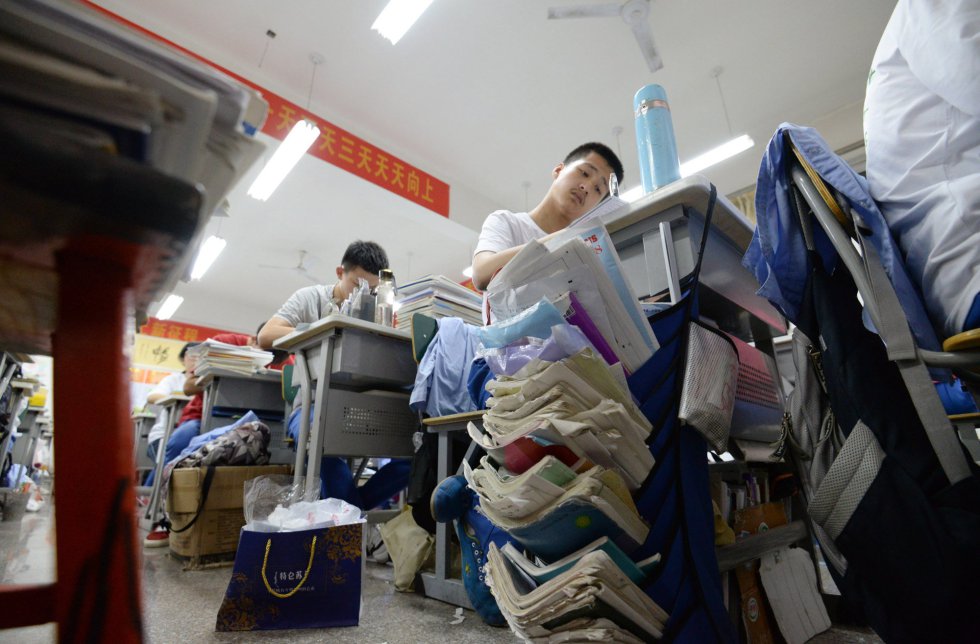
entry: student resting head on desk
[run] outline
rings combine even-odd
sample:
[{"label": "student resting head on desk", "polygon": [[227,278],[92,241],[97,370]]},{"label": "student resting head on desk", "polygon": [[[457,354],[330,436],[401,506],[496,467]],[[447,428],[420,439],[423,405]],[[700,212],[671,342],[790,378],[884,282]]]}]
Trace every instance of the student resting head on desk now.
[{"label": "student resting head on desk", "polygon": [[[290,333],[301,323],[311,324],[339,310],[340,305],[358,284],[358,278],[364,278],[374,288],[378,282],[378,273],[388,266],[388,258],[382,247],[374,242],[356,241],[349,245],[336,271],[338,282],[332,285],[304,287],[295,292],[259,331],[259,345],[269,350],[275,340]],[[321,498],[333,497],[344,500],[364,510],[369,510],[382,504],[407,486],[411,461],[396,458],[384,466],[362,486],[358,487],[345,460],[337,457],[323,457],[321,461]],[[287,432],[294,440],[298,438],[301,406],[296,405],[287,422]],[[311,405],[310,415],[312,423],[314,407]]]},{"label": "student resting head on desk", "polygon": [[[529,212],[515,212],[500,210],[491,213],[484,222],[473,257],[473,284],[482,291],[486,289],[494,274],[510,261],[529,241],[545,238],[564,229],[595,206],[608,195],[610,176],[614,174],[621,185],[624,176],[622,163],[610,148],[601,143],[589,142],[576,147],[552,171],[553,182],[543,199]],[[484,320],[488,319],[484,298]]]},{"label": "student resting head on desk", "polygon": [[331,285],[315,285],[302,288],[293,293],[274,315],[262,326],[258,336],[259,347],[270,350],[274,341],[292,332],[301,323],[311,324],[332,313],[338,312],[340,305],[357,286],[359,279],[365,279],[373,289],[377,284],[379,271],[389,267],[387,255],[382,247],[375,242],[365,241],[355,241],[348,246],[336,270],[337,282]]}]

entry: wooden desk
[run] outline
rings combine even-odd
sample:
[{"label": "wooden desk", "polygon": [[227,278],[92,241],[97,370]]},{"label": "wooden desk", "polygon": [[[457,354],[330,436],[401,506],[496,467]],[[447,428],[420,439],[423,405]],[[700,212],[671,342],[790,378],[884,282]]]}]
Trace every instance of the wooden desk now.
[{"label": "wooden desk", "polygon": [[270,463],[291,463],[295,457],[285,442],[285,403],[282,397],[282,372],[274,370],[265,370],[248,375],[223,369],[209,369],[207,373],[198,379],[198,384],[204,386],[201,435],[217,427],[219,422],[229,424],[229,418],[251,411],[255,412],[270,429],[271,434],[269,448],[271,455]]},{"label": "wooden desk", "polygon": [[[412,436],[418,425],[417,417],[408,407],[408,390],[414,382],[416,367],[411,351],[411,333],[337,314],[333,314],[304,329],[282,337],[273,344],[275,348],[289,351],[297,357],[293,383],[301,385],[300,431],[298,435],[295,472],[296,483],[305,471],[307,491],[313,491],[319,487],[320,455],[410,458],[414,453]],[[309,411],[315,397],[316,402],[311,428]],[[308,454],[306,466],[304,471],[303,458]]]}]

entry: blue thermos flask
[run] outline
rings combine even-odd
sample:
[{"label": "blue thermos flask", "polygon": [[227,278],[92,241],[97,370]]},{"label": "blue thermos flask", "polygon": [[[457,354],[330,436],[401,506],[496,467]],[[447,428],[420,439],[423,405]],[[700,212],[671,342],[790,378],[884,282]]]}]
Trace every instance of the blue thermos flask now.
[{"label": "blue thermos flask", "polygon": [[634,98],[635,126],[641,177],[644,193],[648,193],[680,178],[679,163],[670,110],[664,88],[657,84],[649,84],[639,89]]}]

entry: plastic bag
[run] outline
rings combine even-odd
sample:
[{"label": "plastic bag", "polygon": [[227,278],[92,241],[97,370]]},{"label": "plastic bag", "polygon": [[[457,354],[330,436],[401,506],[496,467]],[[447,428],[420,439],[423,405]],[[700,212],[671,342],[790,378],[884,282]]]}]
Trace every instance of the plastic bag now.
[{"label": "plastic bag", "polygon": [[303,530],[343,525],[362,521],[360,509],[341,500],[332,498],[317,500],[320,492],[316,489],[306,494],[304,478],[294,485],[292,475],[266,475],[249,480],[244,483],[244,514],[246,521],[245,529],[258,532],[273,532]]},{"label": "plastic bag", "polygon": [[578,327],[565,323],[553,325],[551,329],[551,335],[546,339],[531,337],[523,337],[501,348],[483,348],[478,351],[478,355],[484,357],[490,370],[497,376],[503,375],[512,376],[533,359],[539,359],[550,362],[556,362],[588,348],[595,350],[593,346]]}]

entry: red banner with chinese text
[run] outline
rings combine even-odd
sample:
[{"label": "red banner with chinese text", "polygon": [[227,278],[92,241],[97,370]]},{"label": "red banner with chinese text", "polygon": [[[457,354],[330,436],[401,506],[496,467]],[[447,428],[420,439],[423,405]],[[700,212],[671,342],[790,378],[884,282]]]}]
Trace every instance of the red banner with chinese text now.
[{"label": "red banner with chinese text", "polygon": [[210,66],[243,84],[259,91],[269,104],[268,116],[261,131],[279,140],[283,140],[297,120],[305,118],[316,124],[321,132],[319,139],[310,148],[307,153],[349,172],[380,187],[445,217],[449,217],[450,188],[448,184],[386,152],[364,140],[314,115],[281,97],[179,45],[88,0],[82,0],[84,4],[122,24]]},{"label": "red banner with chinese text", "polygon": [[151,317],[139,330],[141,334],[185,342],[201,342],[218,334],[230,332],[219,329],[165,320],[161,320]]}]

